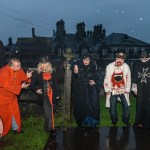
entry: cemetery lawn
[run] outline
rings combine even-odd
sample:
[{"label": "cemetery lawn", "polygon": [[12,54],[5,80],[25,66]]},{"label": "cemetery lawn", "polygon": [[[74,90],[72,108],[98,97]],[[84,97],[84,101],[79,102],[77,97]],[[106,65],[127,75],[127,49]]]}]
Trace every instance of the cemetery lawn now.
[{"label": "cemetery lawn", "polygon": [[[30,115],[27,117],[23,117],[22,120],[23,124],[23,128],[24,134],[14,134],[11,130],[8,135],[2,139],[1,138],[0,145],[0,149],[3,150],[43,150],[49,136],[50,135],[43,130],[44,120],[43,114],[39,115]],[[63,111],[58,111],[63,109],[60,109],[55,113],[55,124],[56,128],[59,127],[64,126],[62,127],[69,126],[76,127],[76,125],[75,121],[73,117],[72,116],[70,120],[65,119],[64,115],[63,117]],[[109,110],[106,108],[105,107],[105,98],[104,96],[100,98],[101,115],[101,119],[100,126],[111,126],[111,123],[109,114]],[[131,105],[130,108],[130,122],[133,126],[135,115],[135,104],[136,100],[134,96],[131,95],[130,98]],[[118,111],[118,121],[117,126],[125,126],[124,122],[123,124],[122,121],[122,113],[121,104],[118,103],[117,109]]]}]

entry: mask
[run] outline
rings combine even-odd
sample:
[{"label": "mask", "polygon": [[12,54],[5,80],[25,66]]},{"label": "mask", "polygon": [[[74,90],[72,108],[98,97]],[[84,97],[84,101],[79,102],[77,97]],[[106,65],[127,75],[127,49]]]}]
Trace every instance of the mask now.
[{"label": "mask", "polygon": [[143,57],[145,58],[140,58],[141,62],[146,62],[150,60],[150,57]]}]

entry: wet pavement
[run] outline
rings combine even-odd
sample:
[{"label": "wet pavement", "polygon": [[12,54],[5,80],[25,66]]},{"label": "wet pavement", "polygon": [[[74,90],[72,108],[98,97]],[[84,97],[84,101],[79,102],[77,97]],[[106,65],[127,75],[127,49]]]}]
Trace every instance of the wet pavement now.
[{"label": "wet pavement", "polygon": [[139,128],[135,130],[134,131],[132,127],[102,127],[94,129],[88,128],[76,128],[69,127],[65,128],[56,128],[56,136],[50,135],[45,146],[44,150],[150,150],[150,131],[142,130],[144,129]]}]

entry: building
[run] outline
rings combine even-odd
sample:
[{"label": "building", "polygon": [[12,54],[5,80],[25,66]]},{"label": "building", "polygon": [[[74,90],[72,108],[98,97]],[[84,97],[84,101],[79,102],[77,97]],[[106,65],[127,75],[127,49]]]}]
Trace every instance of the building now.
[{"label": "building", "polygon": [[85,53],[90,53],[99,63],[103,68],[104,66],[115,58],[115,54],[119,51],[124,51],[127,55],[127,59],[130,60],[135,60],[139,59],[139,56],[142,50],[150,50],[150,44],[147,43],[139,40],[130,36],[126,34],[120,33],[113,33],[107,36],[106,35],[106,31],[103,27],[102,24],[95,25],[92,30],[90,30],[86,31],[86,26],[84,22],[77,23],[76,28],[76,33],[72,34],[68,33],[66,33],[65,24],[64,20],[62,19],[56,22],[56,30],[57,31],[53,30],[53,36],[51,37],[44,37],[36,36],[34,27],[33,29],[32,27],[32,37],[21,37],[17,38],[17,41],[14,48],[11,43],[10,45],[11,41],[10,39],[8,44],[9,48],[14,50],[10,53],[10,54],[20,58],[24,65],[27,62],[37,62],[41,56],[48,56],[53,59],[58,59],[56,58],[62,59],[64,54],[65,53],[67,48],[70,48],[76,57],[79,58]]},{"label": "building", "polygon": [[135,38],[129,36],[129,35],[121,33],[113,33],[108,36],[107,36],[103,42],[103,43],[99,49],[99,54],[100,58],[110,59],[114,59],[117,52],[121,50],[122,51],[126,53],[128,57],[128,59],[138,59],[140,54],[142,50],[146,50],[145,49],[150,51],[150,44],[147,43],[139,40]]},{"label": "building", "polygon": [[70,34],[66,33],[65,26],[65,24],[63,20],[61,20],[56,23],[56,32],[54,31],[53,39],[52,44],[52,50],[55,54],[59,56],[63,56],[67,48],[71,48],[74,54],[79,56],[78,57],[85,53],[94,53],[96,54],[105,36],[106,30],[104,29],[103,28],[101,24],[99,25],[94,26],[93,31],[86,31],[85,28],[85,22],[77,23],[76,28],[76,33],[74,34]]},{"label": "building", "polygon": [[5,49],[4,48],[3,43],[0,39],[0,68],[2,68],[6,63],[6,56]]},{"label": "building", "polygon": [[28,63],[29,67],[30,66],[32,65],[29,65],[29,63],[34,65],[34,66],[36,65],[32,63],[35,62],[37,65],[37,61],[38,62],[40,57],[44,56],[48,56],[50,54],[50,50],[51,46],[52,38],[48,37],[44,37],[36,36],[35,34],[35,30],[36,29],[32,28],[32,37],[21,37],[17,38],[15,54],[13,54],[17,56],[15,57],[19,57],[22,62],[23,66]]}]

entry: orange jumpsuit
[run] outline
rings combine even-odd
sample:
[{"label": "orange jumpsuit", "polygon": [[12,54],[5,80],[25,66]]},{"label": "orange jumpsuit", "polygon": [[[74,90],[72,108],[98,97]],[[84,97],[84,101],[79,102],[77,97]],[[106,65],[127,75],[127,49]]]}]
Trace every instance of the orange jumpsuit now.
[{"label": "orange jumpsuit", "polygon": [[21,120],[19,107],[17,99],[17,95],[19,95],[21,90],[21,86],[22,82],[29,82],[29,80],[23,70],[21,69],[18,71],[14,71],[7,65],[0,69],[0,117],[3,123],[3,131],[2,136],[5,136],[9,131],[11,127],[12,121],[12,116],[14,117],[17,124],[19,128],[17,131],[20,131],[21,129]]}]

